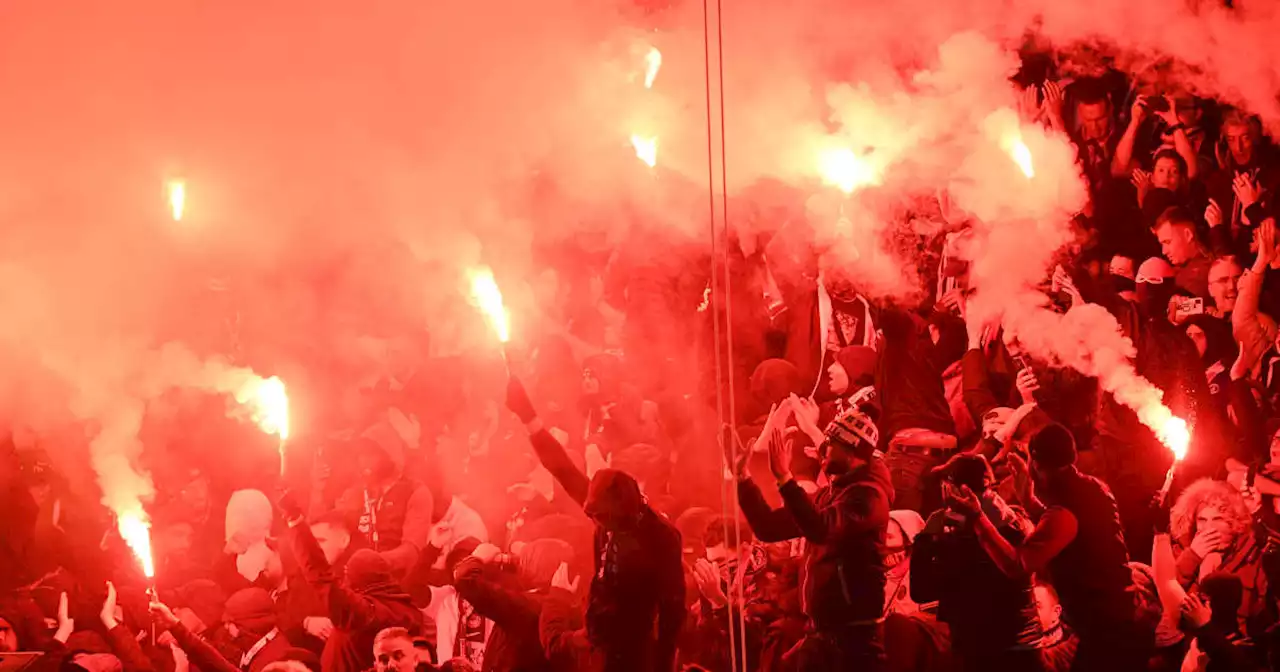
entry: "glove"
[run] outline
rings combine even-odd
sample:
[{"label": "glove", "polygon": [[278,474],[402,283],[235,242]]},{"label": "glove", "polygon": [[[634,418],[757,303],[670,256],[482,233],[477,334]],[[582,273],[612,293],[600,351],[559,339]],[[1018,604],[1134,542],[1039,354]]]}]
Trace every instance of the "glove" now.
[{"label": "glove", "polygon": [[1156,493],[1152,499],[1148,506],[1149,516],[1156,534],[1168,534],[1170,527],[1170,504],[1166,501],[1162,501],[1161,493]]},{"label": "glove", "polygon": [[304,511],[291,491],[286,490],[280,497],[277,502],[277,506],[286,522],[292,522],[305,516]]},{"label": "glove", "polygon": [[513,375],[509,377],[506,395],[506,406],[525,424],[529,424],[537,418],[537,414],[527,392],[518,378]]}]

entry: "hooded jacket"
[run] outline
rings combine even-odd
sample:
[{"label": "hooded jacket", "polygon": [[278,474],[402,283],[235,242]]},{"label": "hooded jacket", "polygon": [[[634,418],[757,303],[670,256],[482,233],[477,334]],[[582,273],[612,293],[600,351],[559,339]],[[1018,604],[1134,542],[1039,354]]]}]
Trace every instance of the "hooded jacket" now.
[{"label": "hooded jacket", "polygon": [[865,621],[873,621],[881,617],[884,598],[885,575],[882,554],[894,491],[888,470],[881,459],[874,459],[834,479],[831,484],[819,490],[812,501],[794,479],[779,488],[785,504],[783,509],[771,510],[758,487],[747,478],[738,483],[740,507],[759,540],[770,543],[803,537],[806,541],[802,590],[805,613],[819,630]]},{"label": "hooded jacket", "polygon": [[288,531],[287,538],[308,583],[318,595],[334,625],[334,631],[326,642],[322,655],[323,670],[337,672],[358,672],[373,666],[373,641],[376,634],[384,628],[398,626],[413,629],[421,622],[421,613],[412,606],[410,596],[392,579],[390,563],[376,552],[366,549],[355,552],[347,562],[345,585],[339,583],[307,524],[297,524]]},{"label": "hooded jacket", "polygon": [[636,479],[618,470],[602,469],[590,480],[572,463],[562,445],[545,429],[530,435],[532,446],[544,465],[593,519],[608,518],[625,521],[611,531],[597,523],[594,533],[595,572],[591,582],[587,614],[587,633],[592,645],[603,652],[606,670],[668,670],[673,668],[677,638],[683,626],[686,610],[680,533],[645,502]]}]

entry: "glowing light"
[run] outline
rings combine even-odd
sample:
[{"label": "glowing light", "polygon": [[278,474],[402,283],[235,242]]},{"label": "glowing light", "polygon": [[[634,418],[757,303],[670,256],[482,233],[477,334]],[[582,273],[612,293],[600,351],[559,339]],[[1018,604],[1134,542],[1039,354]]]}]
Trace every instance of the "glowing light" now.
[{"label": "glowing light", "polygon": [[658,146],[658,137],[647,137],[634,134],[630,138],[637,157],[647,165],[652,168],[656,165]]},{"label": "glowing light", "polygon": [[510,333],[509,316],[503,302],[503,298],[490,269],[482,266],[471,269],[468,273],[470,277],[472,295],[478,307],[492,326],[500,342],[505,344],[509,341]]},{"label": "glowing light", "polygon": [[1187,453],[1191,437],[1187,424],[1182,418],[1172,417],[1165,421],[1158,432],[1159,439],[1173,454],[1176,462],[1184,459]]},{"label": "glowing light", "polygon": [[155,573],[151,547],[151,542],[149,530],[150,525],[142,511],[119,514],[117,522],[119,533],[138,559],[147,578],[154,578]]},{"label": "glowing light", "polygon": [[285,384],[277,377],[272,377],[259,381],[251,397],[254,409],[254,420],[265,433],[278,435],[282,441],[288,438],[290,429],[289,401]]},{"label": "glowing light", "polygon": [[1011,143],[1010,149],[1010,153],[1014,161],[1019,167],[1028,179],[1033,178],[1035,175],[1031,152],[1028,146],[1019,138],[1014,138]]},{"label": "glowing light", "polygon": [[167,183],[168,200],[171,211],[172,219],[176,222],[181,221],[184,215],[186,198],[186,189],[185,182],[178,180],[173,180]]},{"label": "glowing light", "polygon": [[824,183],[835,186],[847,194],[852,193],[856,188],[877,183],[879,178],[875,169],[870,163],[847,148],[824,150],[819,158],[819,167]]},{"label": "glowing light", "polygon": [[644,82],[645,89],[651,88],[662,65],[662,53],[656,48],[651,47],[645,56],[646,66],[646,72]]}]

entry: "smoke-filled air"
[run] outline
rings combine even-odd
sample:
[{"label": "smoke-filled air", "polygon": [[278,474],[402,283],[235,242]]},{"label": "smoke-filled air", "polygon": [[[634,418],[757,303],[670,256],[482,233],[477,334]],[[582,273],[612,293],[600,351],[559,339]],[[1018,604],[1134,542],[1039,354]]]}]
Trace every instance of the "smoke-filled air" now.
[{"label": "smoke-filled air", "polygon": [[[1230,10],[1188,0],[1080,1],[1032,0],[733,2],[716,9],[685,0],[662,6],[580,0],[465,0],[279,3],[138,1],[129,4],[10,2],[0,8],[0,414],[16,437],[45,447],[67,469],[91,466],[105,505],[133,530],[153,495],[153,474],[175,450],[259,451],[269,462],[292,445],[313,446],[363,412],[357,394],[377,379],[444,360],[492,398],[502,350],[494,325],[510,330],[511,367],[529,359],[536,337],[565,331],[547,311],[548,299],[580,279],[543,273],[548,250],[565,242],[645,268],[659,267],[694,290],[668,313],[693,321],[711,273],[711,208],[723,198],[729,218],[714,228],[719,254],[759,254],[785,229],[802,229],[809,248],[871,300],[917,301],[925,292],[915,251],[897,244],[903,229],[924,236],[962,221],[972,226],[957,255],[971,263],[968,319],[1002,324],[1037,356],[1094,377],[1159,433],[1172,418],[1155,387],[1136,375],[1132,347],[1108,313],[1091,306],[1055,313],[1043,291],[1056,260],[1075,242],[1071,219],[1086,205],[1087,186],[1066,133],[1047,126],[1014,79],[1029,44],[1054,54],[1059,78],[1082,77],[1101,57],[1154,87],[1174,77],[1192,93],[1259,113],[1267,129],[1280,129],[1280,52],[1270,47],[1280,25],[1280,5],[1254,0]],[[489,273],[501,296],[473,296],[476,276]],[[658,338],[655,357],[688,344]],[[190,430],[193,421],[227,425],[204,434]]]}]

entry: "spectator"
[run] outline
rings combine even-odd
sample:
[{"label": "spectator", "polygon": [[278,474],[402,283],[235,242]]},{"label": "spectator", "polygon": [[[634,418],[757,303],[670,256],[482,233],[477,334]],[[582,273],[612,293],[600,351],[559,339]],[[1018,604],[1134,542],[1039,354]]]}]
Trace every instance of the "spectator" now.
[{"label": "spectator", "polygon": [[414,564],[418,553],[424,549],[433,519],[433,494],[423,485],[404,476],[404,440],[387,424],[378,424],[368,431],[356,441],[361,483],[347,490],[338,501],[337,510],[350,519],[358,521],[358,530],[362,537],[362,546],[384,554],[397,574],[403,574]]},{"label": "spectator", "polygon": [[1238,616],[1240,623],[1247,625],[1246,632],[1260,636],[1273,621],[1267,606],[1268,583],[1266,573],[1262,571],[1262,552],[1253,532],[1253,521],[1243,499],[1235,488],[1223,481],[1200,479],[1190,485],[1181,493],[1170,514],[1170,530],[1177,552],[1177,567],[1179,583],[1192,594],[1205,576],[1213,572],[1227,573],[1237,577],[1242,594]]},{"label": "spectator", "polygon": [[[1005,576],[983,550],[972,527],[962,524],[964,513],[947,508],[933,513],[918,537],[911,559],[911,598],[918,603],[937,602],[938,618],[950,627],[953,658],[958,670],[1039,670],[1040,658],[1034,646],[1040,643],[1041,629],[1036,621],[1030,576]],[[962,454],[951,459],[942,469],[944,488],[958,488],[967,484],[983,503],[983,512],[1012,545],[1021,545],[1030,526],[1029,521],[1009,508],[991,488],[995,483],[994,475],[983,456]]]},{"label": "spectator", "polygon": [[429,660],[422,660],[418,651],[415,649],[413,639],[405,627],[391,627],[382,630],[374,637],[373,650],[376,672],[430,672],[436,669]]},{"label": "spectator", "polygon": [[1195,297],[1209,298],[1208,276],[1211,259],[1197,237],[1195,221],[1186,210],[1179,208],[1169,208],[1162,213],[1156,221],[1154,232],[1159,240],[1164,257],[1177,268],[1174,278],[1175,285]]},{"label": "spectator", "polygon": [[[972,490],[962,486],[953,499],[953,504],[975,518],[979,542],[1003,573],[1011,577],[1025,577],[1046,569],[1051,573],[1067,614],[1080,639],[1072,670],[1134,670],[1145,665],[1154,637],[1137,619],[1127,552],[1115,502],[1105,484],[1076,470],[1076,450],[1070,433],[1061,425],[1050,425],[1032,438],[1029,445],[1035,485],[1023,466],[1019,467],[1020,498],[1038,524],[1024,542],[1016,547],[1009,543],[986,517],[981,515],[981,502]],[[1043,502],[1035,496],[1038,491],[1046,498]],[[1021,465],[1021,458],[1011,457],[1015,464]]]},{"label": "spectator", "polygon": [[292,504],[287,496],[280,506],[289,519],[288,542],[310,587],[317,593],[326,615],[333,624],[333,630],[326,641],[322,655],[323,669],[341,672],[358,672],[372,666],[373,639],[378,632],[388,627],[416,625],[421,617],[411,604],[410,597],[392,579],[390,563],[376,552],[365,548],[354,553],[347,563],[344,582],[340,583],[296,504]]},{"label": "spectator", "polygon": [[676,642],[686,614],[681,544],[677,530],[644,502],[636,479],[620,471],[601,469],[589,480],[569,459],[563,447],[543,427],[521,383],[513,376],[508,383],[507,405],[525,425],[538,458],[595,523],[596,572],[590,585],[586,633],[607,671],[641,669],[665,669],[674,664]]},{"label": "spectator", "polygon": [[[740,472],[738,484],[740,505],[755,535],[767,543],[802,537],[806,541],[804,562],[806,574],[804,601],[812,629],[790,654],[791,664],[802,670],[839,669],[881,670],[884,664],[883,633],[879,619],[883,610],[885,581],[882,554],[893,491],[887,469],[873,451],[880,438],[873,422],[859,409],[850,409],[835,421],[825,437],[810,436],[821,446],[824,471],[832,481],[811,500],[795,481],[790,472],[790,448],[776,428],[762,439],[769,445],[770,465],[785,503],[783,510],[771,510],[757,486]],[[779,407],[775,428],[792,413],[791,403]],[[816,431],[812,426],[801,429]]]}]

